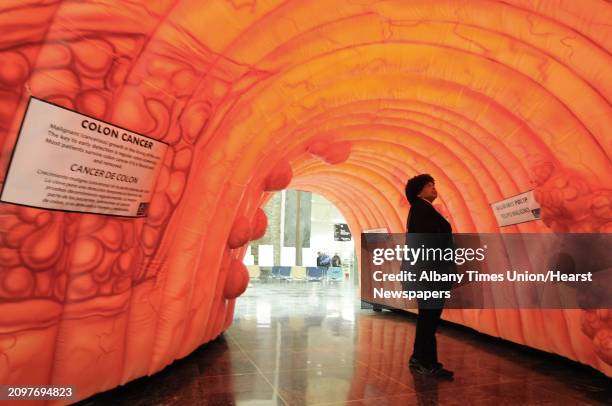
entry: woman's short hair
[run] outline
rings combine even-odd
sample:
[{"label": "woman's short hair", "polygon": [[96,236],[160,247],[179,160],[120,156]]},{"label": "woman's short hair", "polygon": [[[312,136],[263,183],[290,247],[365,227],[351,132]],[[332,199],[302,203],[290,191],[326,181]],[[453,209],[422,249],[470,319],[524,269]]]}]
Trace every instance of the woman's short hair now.
[{"label": "woman's short hair", "polygon": [[428,174],[420,174],[409,179],[406,185],[405,189],[405,193],[407,198],[410,203],[414,202],[418,197],[418,195],[429,182],[435,182],[432,176]]}]

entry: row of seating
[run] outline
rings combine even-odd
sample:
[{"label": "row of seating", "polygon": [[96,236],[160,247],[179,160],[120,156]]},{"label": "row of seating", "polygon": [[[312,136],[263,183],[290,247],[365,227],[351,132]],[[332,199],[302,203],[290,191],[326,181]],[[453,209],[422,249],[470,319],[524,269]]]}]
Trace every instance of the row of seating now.
[{"label": "row of seating", "polygon": [[344,279],[344,274],[342,268],[338,267],[313,267],[291,266],[260,267],[255,265],[247,266],[250,279],[270,277],[281,280],[307,280],[311,281],[324,280],[334,280],[339,281]]}]

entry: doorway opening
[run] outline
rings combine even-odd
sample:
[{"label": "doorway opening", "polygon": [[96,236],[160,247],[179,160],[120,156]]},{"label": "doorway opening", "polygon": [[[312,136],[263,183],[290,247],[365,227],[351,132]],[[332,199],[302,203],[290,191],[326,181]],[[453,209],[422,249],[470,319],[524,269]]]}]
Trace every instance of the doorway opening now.
[{"label": "doorway opening", "polygon": [[357,260],[354,239],[347,223],[341,212],[326,198],[315,193],[298,190],[284,190],[273,195],[264,207],[268,220],[268,227],[265,236],[252,242],[245,252],[244,262],[248,269],[251,282],[276,282],[285,283],[318,282],[324,286],[332,284],[358,285]]}]

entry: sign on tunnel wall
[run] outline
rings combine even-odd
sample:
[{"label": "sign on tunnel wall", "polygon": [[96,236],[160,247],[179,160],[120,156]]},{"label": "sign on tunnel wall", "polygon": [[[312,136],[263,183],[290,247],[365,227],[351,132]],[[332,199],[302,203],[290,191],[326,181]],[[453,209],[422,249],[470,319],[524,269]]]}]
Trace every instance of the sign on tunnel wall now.
[{"label": "sign on tunnel wall", "polygon": [[505,199],[491,204],[492,209],[498,222],[499,226],[507,226],[540,219],[540,205],[535,199],[533,190],[532,190]]},{"label": "sign on tunnel wall", "polygon": [[130,217],[146,216],[149,203],[167,146],[167,144],[39,99],[31,97],[20,130],[0,197],[0,201],[39,208]]}]

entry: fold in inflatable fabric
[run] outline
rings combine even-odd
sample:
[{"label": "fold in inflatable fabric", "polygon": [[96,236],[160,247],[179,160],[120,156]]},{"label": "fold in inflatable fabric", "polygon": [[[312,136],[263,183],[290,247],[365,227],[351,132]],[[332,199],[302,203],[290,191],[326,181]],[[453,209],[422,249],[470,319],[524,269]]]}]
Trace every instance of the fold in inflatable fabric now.
[{"label": "fold in inflatable fabric", "polygon": [[[407,178],[419,172],[430,173],[437,181],[440,205],[457,232],[612,232],[612,137],[607,133],[612,93],[610,26],[612,6],[604,1],[360,1],[207,1],[178,0],[81,2],[56,0],[7,1],[0,6],[0,170],[4,179],[30,94],[169,144],[145,218],[125,218],[44,210],[0,202],[0,383],[75,385],[79,399],[157,371],[222,333],[232,322],[234,299],[245,290],[249,272],[240,263],[249,240],[263,235],[267,221],[260,208],[273,192],[287,187],[320,193],[340,208],[355,236],[365,229],[383,227],[402,234],[408,206],[402,191]],[[612,317],[609,310],[448,310],[443,317],[483,332],[574,359],[612,375]],[[542,220],[499,228],[489,204],[533,188],[542,208]]]}]

